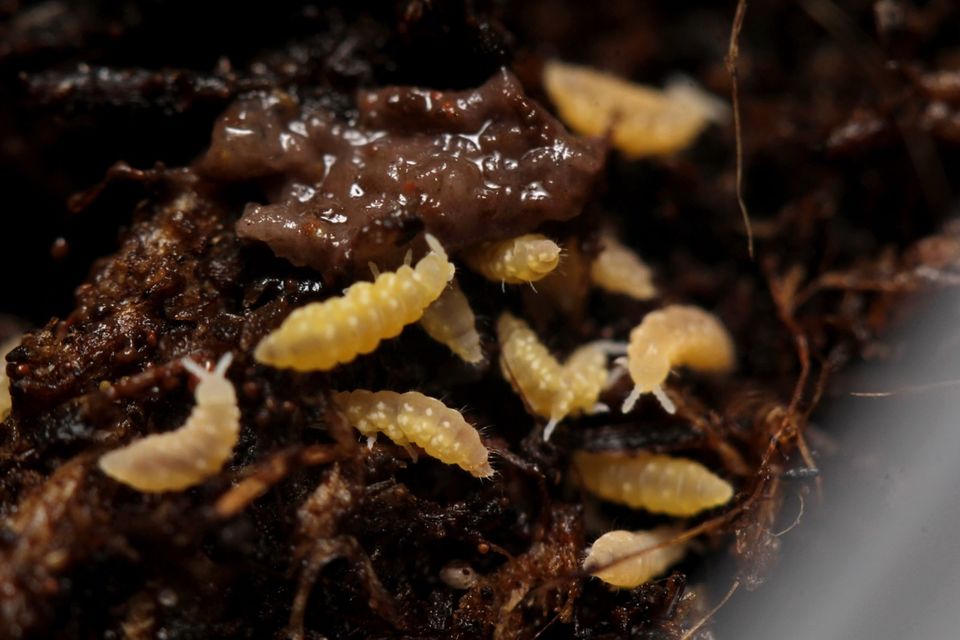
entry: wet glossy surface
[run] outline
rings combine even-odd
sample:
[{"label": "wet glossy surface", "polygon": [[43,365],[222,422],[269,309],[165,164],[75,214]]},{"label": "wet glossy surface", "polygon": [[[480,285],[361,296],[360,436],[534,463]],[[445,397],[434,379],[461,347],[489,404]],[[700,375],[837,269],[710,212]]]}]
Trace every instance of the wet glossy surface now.
[{"label": "wet glossy surface", "polygon": [[248,204],[236,228],[241,237],[266,242],[276,254],[296,264],[326,270],[390,259],[403,252],[424,227],[452,251],[482,241],[513,236],[531,230],[546,220],[566,220],[580,213],[604,160],[601,144],[573,137],[542,107],[525,96],[517,80],[505,69],[478,89],[452,93],[397,86],[358,95],[358,116],[349,123],[318,107],[302,105],[286,94],[275,92],[237,101],[218,121],[211,147],[199,167],[210,176],[229,181],[257,178],[263,182],[269,202]]}]

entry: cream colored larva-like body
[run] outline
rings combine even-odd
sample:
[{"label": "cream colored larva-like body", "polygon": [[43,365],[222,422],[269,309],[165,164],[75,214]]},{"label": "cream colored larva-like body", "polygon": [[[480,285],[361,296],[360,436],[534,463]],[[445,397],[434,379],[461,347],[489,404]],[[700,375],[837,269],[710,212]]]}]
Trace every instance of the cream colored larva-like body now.
[{"label": "cream colored larva-like body", "polygon": [[391,391],[378,391],[357,390],[335,393],[334,400],[343,411],[349,423],[366,436],[371,444],[378,434],[382,433],[401,446],[417,445],[429,455],[445,463],[459,466],[473,475],[482,478],[491,476],[494,472],[489,462],[489,452],[483,444],[476,429],[466,421],[460,413],[448,407],[438,400],[417,392],[398,393]]},{"label": "cream colored larva-like body", "polygon": [[603,499],[652,512],[678,516],[692,516],[702,511],[726,504],[733,497],[733,489],[730,484],[696,461],[642,451],[632,455],[613,453],[595,453],[580,451],[574,455],[574,464],[584,488]]},{"label": "cream colored larva-like body", "polygon": [[563,366],[566,381],[570,388],[572,393],[570,412],[575,413],[581,412],[588,413],[595,409],[601,392],[607,383],[609,372],[607,366],[607,358],[608,346],[604,340],[587,344],[577,349],[568,357]]},{"label": "cream colored larva-like body", "polygon": [[543,76],[544,88],[555,105],[562,120],[578,133],[593,136],[609,135],[614,146],[628,156],[633,157],[674,153],[690,145],[711,120],[726,120],[727,107],[716,98],[697,88],[689,81],[677,82],[663,90],[636,84],[594,69],[551,61],[545,65]]},{"label": "cream colored larva-like body", "polygon": [[9,414],[12,407],[12,403],[10,391],[10,382],[6,372],[6,355],[20,344],[21,338],[15,337],[0,344],[0,421],[4,421]]},{"label": "cream colored larva-like body", "polygon": [[504,376],[521,396],[531,411],[537,415],[549,419],[545,432],[545,438],[552,432],[558,422],[570,412],[574,401],[574,394],[567,381],[567,373],[529,326],[523,321],[508,313],[503,313],[497,323],[497,334],[501,346],[500,365]]},{"label": "cream colored larva-like body", "polygon": [[359,355],[372,352],[382,340],[397,336],[405,326],[420,319],[425,309],[441,295],[454,274],[455,268],[436,239],[427,233],[426,240],[431,251],[413,267],[404,264],[396,271],[379,274],[373,282],[358,282],[347,289],[342,296],[307,305],[296,310],[274,331],[265,337],[256,348],[254,355],[257,361],[276,367],[307,371],[328,370],[339,364],[350,362]]},{"label": "cream colored larva-like body", "polygon": [[583,568],[608,584],[620,588],[635,588],[664,573],[673,565],[681,560],[686,550],[686,544],[680,543],[657,547],[668,542],[676,535],[677,531],[671,527],[661,527],[647,531],[634,531],[616,530],[604,534],[593,543],[583,564]]},{"label": "cream colored larva-like body", "polygon": [[599,341],[580,347],[570,355],[565,363],[559,363],[526,323],[508,313],[504,313],[498,322],[497,330],[501,348],[500,364],[502,373],[535,414],[548,419],[543,435],[545,440],[549,440],[558,423],[569,415],[594,411],[598,406],[598,398],[608,379],[607,360],[608,342]]},{"label": "cream colored larva-like body", "polygon": [[420,321],[421,327],[435,340],[443,344],[466,362],[475,364],[484,360],[480,344],[480,336],[476,328],[475,316],[468,300],[454,278],[449,287],[424,311]]},{"label": "cream colored larva-like body", "polygon": [[735,361],[733,340],[721,322],[713,315],[697,307],[682,305],[673,305],[647,314],[639,325],[632,330],[627,351],[627,366],[635,387],[625,400],[622,409],[624,413],[631,411],[641,393],[653,393],[669,413],[674,413],[675,407],[663,391],[662,386],[672,368],[682,366],[704,373],[722,373],[733,369]]},{"label": "cream colored larva-like body", "polygon": [[502,241],[487,243],[464,252],[462,257],[470,268],[492,281],[510,284],[518,284],[538,281],[554,270],[559,262],[561,251],[560,247],[550,239],[540,234],[528,234]]},{"label": "cream colored larva-like body", "polygon": [[143,492],[179,491],[198,484],[219,472],[230,457],[239,437],[240,417],[234,386],[225,376],[232,359],[229,353],[221,358],[213,372],[209,372],[190,360],[183,360],[184,367],[199,379],[195,392],[196,405],[185,423],[175,431],[151,435],[102,456],[99,461],[100,469],[111,478]]},{"label": "cream colored larva-like body", "polygon": [[608,292],[626,295],[637,300],[648,300],[656,297],[657,292],[653,282],[651,269],[640,259],[638,255],[611,236],[604,236],[603,241],[603,249],[591,265],[590,273],[593,284]]}]

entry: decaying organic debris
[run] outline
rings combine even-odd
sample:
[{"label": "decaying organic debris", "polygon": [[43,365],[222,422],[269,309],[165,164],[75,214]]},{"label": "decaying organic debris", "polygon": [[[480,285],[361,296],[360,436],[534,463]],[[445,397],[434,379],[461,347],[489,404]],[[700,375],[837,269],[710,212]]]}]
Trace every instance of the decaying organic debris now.
[{"label": "decaying organic debris", "polygon": [[[657,135],[617,115],[624,98],[679,71],[716,97],[730,94],[725,58],[731,14],[718,4],[404,1],[368,8],[281,3],[266,16],[216,6],[126,2],[97,8],[53,1],[16,8],[0,27],[0,155],[9,205],[4,230],[27,253],[4,251],[4,309],[37,323],[6,358],[12,406],[0,433],[0,637],[196,637],[693,638],[712,603],[685,579],[689,568],[724,553],[735,556],[737,584],[758,587],[776,557],[783,499],[810,481],[782,481],[786,472],[814,466],[806,423],[843,364],[896,353],[881,337],[912,308],[905,295],[960,283],[960,235],[945,223],[958,166],[954,59],[960,10],[941,3],[914,9],[895,29],[861,7],[866,56],[785,4],[750,5],[739,46],[742,171],[757,249],[749,255],[737,201],[736,136],[729,123],[706,126],[708,113],[675,113],[676,95],[654,95]],[[456,321],[467,363],[414,327],[379,342],[371,358],[341,359],[333,371],[298,371],[258,363],[252,353],[300,307],[328,303],[367,275],[368,262],[394,272],[409,249],[423,256],[425,231],[437,237],[455,266],[481,244],[539,232],[563,248],[559,265],[533,286],[504,287],[459,268]],[[639,454],[694,461],[715,482],[711,499],[672,519],[669,547],[688,550],[681,563],[635,574],[632,587],[613,591],[583,567],[588,550],[611,531],[652,532],[664,519],[583,491],[571,466],[576,457],[631,458]],[[96,461],[108,452],[181,427],[195,406],[182,358],[211,363],[228,351],[236,357],[226,376],[236,393],[240,435],[222,469],[187,490],[144,494],[101,473]],[[737,366],[714,376],[690,370],[667,381],[673,416],[644,401],[629,415],[617,410],[634,385],[628,375],[604,381],[607,356],[649,315],[671,305],[695,305],[713,315],[737,352]],[[469,450],[489,452],[497,473],[482,481],[419,450],[413,437],[364,446],[331,392],[337,389],[414,390],[457,410],[471,430]],[[526,323],[547,354],[571,354],[578,376],[553,359],[565,395],[564,425],[545,443],[535,417],[560,418],[514,390],[494,362],[505,353],[494,324],[506,312]],[[564,128],[570,112],[550,87],[550,59],[572,61],[614,90],[587,139]],[[610,228],[657,274],[657,298],[618,295],[591,274]],[[344,316],[344,344],[360,341]],[[0,342],[20,332],[0,321]],[[643,566],[649,547],[623,562]],[[101,185],[62,204],[107,173]]]},{"label": "decaying organic debris", "polygon": [[323,271],[392,258],[424,227],[452,252],[484,240],[498,240],[518,235],[551,220],[566,220],[580,214],[603,163],[603,148],[593,141],[572,136],[542,107],[526,97],[516,78],[504,69],[479,88],[463,92],[442,92],[412,87],[394,87],[360,93],[356,99],[358,120],[346,122],[312,104],[301,107],[293,96],[272,92],[235,103],[217,123],[211,147],[199,165],[202,172],[219,180],[280,183],[267,189],[271,204],[249,204],[237,226],[239,236],[266,242],[277,255]]}]

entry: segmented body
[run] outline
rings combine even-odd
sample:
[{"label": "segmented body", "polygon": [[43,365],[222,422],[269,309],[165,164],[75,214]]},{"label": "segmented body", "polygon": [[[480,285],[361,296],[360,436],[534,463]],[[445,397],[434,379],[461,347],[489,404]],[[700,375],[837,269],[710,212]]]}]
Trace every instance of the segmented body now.
[{"label": "segmented body", "polygon": [[476,429],[466,421],[460,413],[446,406],[438,400],[417,392],[398,393],[391,391],[380,391],[356,390],[336,393],[333,398],[341,408],[350,424],[369,438],[374,438],[381,432],[401,446],[417,445],[429,455],[447,464],[457,465],[477,477],[490,477],[494,472],[489,463],[489,452],[483,444]]},{"label": "segmented body", "polygon": [[528,234],[502,241],[484,244],[464,252],[461,256],[470,268],[492,281],[510,284],[517,284],[538,281],[554,270],[559,262],[561,251],[560,247],[550,239],[540,234]]},{"label": "segmented body", "polygon": [[565,378],[572,392],[572,399],[570,407],[571,413],[592,411],[596,406],[601,392],[606,384],[608,378],[606,342],[593,342],[578,348],[569,356],[564,365]]},{"label": "segmented body", "polygon": [[4,421],[9,414],[12,407],[10,391],[10,382],[6,372],[6,358],[7,354],[20,344],[21,337],[14,337],[0,344],[0,421]]},{"label": "segmented body", "polygon": [[634,531],[616,530],[604,534],[593,543],[583,564],[584,569],[612,586],[623,588],[634,588],[664,573],[673,565],[681,560],[686,550],[686,544],[672,544],[659,548],[654,548],[669,541],[676,535],[676,530],[669,527],[661,527],[647,531]]},{"label": "segmented body", "polygon": [[189,360],[183,360],[184,367],[200,379],[195,391],[196,405],[185,423],[175,431],[148,436],[102,456],[99,461],[100,469],[107,475],[122,483],[144,492],[178,491],[200,483],[219,472],[230,457],[239,437],[240,417],[234,386],[225,376],[232,358],[229,353],[221,358],[213,372],[208,372]]},{"label": "segmented body", "polygon": [[694,370],[707,373],[718,373],[730,371],[734,365],[734,346],[731,336],[715,316],[697,307],[682,305],[672,305],[663,309],[649,313],[631,333],[627,354],[628,369],[635,386],[623,405],[623,412],[630,411],[641,393],[654,393],[669,412],[674,412],[672,404],[663,392],[661,386],[673,367],[686,366]]},{"label": "segmented body", "polygon": [[454,274],[455,269],[436,239],[428,234],[426,238],[431,251],[413,267],[404,265],[396,271],[379,274],[373,282],[358,282],[347,289],[343,295],[296,309],[275,331],[264,337],[253,354],[258,361],[272,366],[303,371],[328,370],[339,364],[350,362],[359,355],[372,352],[382,340],[397,336],[405,326],[420,319],[427,307],[441,295]]},{"label": "segmented body", "polygon": [[591,265],[591,280],[597,286],[611,293],[623,294],[638,300],[649,300],[657,295],[653,281],[651,269],[640,259],[638,255],[611,236],[604,236],[603,241],[603,249]]},{"label": "segmented body", "polygon": [[497,329],[501,348],[500,363],[502,373],[535,414],[548,419],[543,436],[548,441],[558,423],[568,415],[591,411],[596,407],[599,396],[606,383],[608,375],[606,364],[606,343],[601,341],[588,344],[575,350],[564,364],[560,364],[526,323],[508,313],[504,313],[498,322]]},{"label": "segmented body", "polygon": [[574,455],[574,463],[584,487],[592,493],[603,499],[652,512],[678,516],[691,516],[705,510],[726,504],[733,497],[733,489],[730,484],[696,461],[642,451],[632,455],[613,453],[594,453],[582,451]]},{"label": "segmented body", "polygon": [[551,432],[556,423],[569,413],[574,401],[574,394],[566,381],[567,373],[529,326],[523,321],[508,313],[503,313],[497,323],[497,332],[501,347],[500,364],[504,376],[523,398],[530,409],[537,415],[551,420],[547,427]]},{"label": "segmented body", "polygon": [[475,316],[468,300],[454,278],[449,287],[424,311],[419,323],[433,339],[445,345],[466,362],[476,364],[484,359],[480,344],[480,336],[476,329]]},{"label": "segmented body", "polygon": [[555,105],[562,120],[578,133],[593,136],[603,136],[610,133],[613,145],[628,156],[634,157],[673,153],[690,145],[711,119],[718,119],[723,112],[716,99],[702,91],[678,84],[663,91],[629,82],[612,75],[594,69],[552,61],[545,65],[543,79],[545,89]]}]

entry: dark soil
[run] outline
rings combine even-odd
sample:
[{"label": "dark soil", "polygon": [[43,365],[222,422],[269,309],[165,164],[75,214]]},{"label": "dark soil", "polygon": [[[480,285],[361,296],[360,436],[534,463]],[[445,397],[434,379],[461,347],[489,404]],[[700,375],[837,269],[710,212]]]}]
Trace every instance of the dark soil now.
[{"label": "dark soil", "polygon": [[[163,2],[0,3],[0,180],[4,200],[0,340],[15,333],[19,321],[37,326],[7,358],[15,408],[0,432],[0,636],[84,638],[442,638],[681,638],[721,598],[686,581],[729,553],[737,562],[728,582],[758,588],[776,557],[783,495],[815,487],[817,447],[808,443],[806,423],[824,395],[843,390],[836,374],[853,363],[891,358],[898,348],[883,337],[906,322],[923,296],[960,282],[960,232],[948,222],[960,173],[960,10],[949,0],[932,0],[921,8],[896,0],[751,4],[746,14],[738,57],[744,192],[756,247],[752,257],[738,203],[734,126],[716,126],[676,157],[629,161],[612,151],[601,171],[600,142],[582,141],[557,129],[538,79],[543,60],[553,57],[589,64],[653,85],[680,71],[722,97],[732,94],[726,58],[735,3],[536,0],[521,3],[427,0],[332,8],[279,1],[249,12],[236,3]],[[287,108],[363,125],[363,98],[407,84],[443,92],[475,90],[505,67],[518,77],[527,114],[543,140],[563,139],[581,156],[561,181],[570,193],[535,211],[505,200],[478,201],[477,184],[443,193],[442,206],[463,211],[463,227],[442,221],[452,245],[538,228],[563,241],[570,255],[595,252],[598,229],[610,223],[655,268],[662,299],[646,304],[581,289],[575,265],[563,294],[495,285],[463,272],[460,283],[477,312],[488,358],[496,362],[493,321],[506,308],[524,316],[560,355],[596,336],[622,340],[647,311],[669,302],[695,303],[718,313],[740,349],[737,374],[713,380],[688,374],[670,380],[680,410],[672,418],[648,401],[627,417],[616,412],[563,423],[549,444],[495,367],[470,368],[413,326],[369,355],[326,374],[296,374],[256,365],[249,353],[296,306],[338,293],[367,259],[390,261],[432,219],[415,211],[350,255],[326,254],[299,268],[236,227],[242,214],[294,198],[309,161],[249,163],[230,173],[207,152],[219,115],[267,96],[282,96]],[[588,542],[609,528],[644,528],[664,519],[598,503],[577,491],[568,469],[572,451],[642,448],[696,457],[737,486],[732,504],[686,523],[698,549],[670,576],[633,590],[613,591],[579,573]],[[186,356],[211,362],[228,350],[236,356],[230,372],[244,417],[240,443],[223,473],[186,492],[145,496],[102,475],[98,455],[141,436],[178,427],[192,408],[190,381],[178,361]],[[482,482],[422,455],[418,463],[384,439],[369,452],[328,402],[329,389],[420,389],[464,411],[495,453],[496,477]],[[367,124],[439,136],[444,126],[420,113]],[[464,592],[439,578],[450,563],[468,564],[479,580]],[[508,214],[509,230],[485,228],[470,216]],[[625,379],[603,398],[616,407],[628,390]],[[422,151],[425,137],[400,141]]]}]

